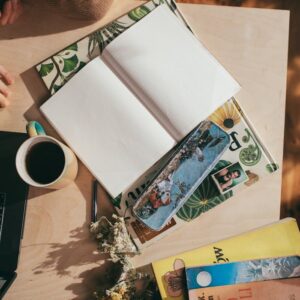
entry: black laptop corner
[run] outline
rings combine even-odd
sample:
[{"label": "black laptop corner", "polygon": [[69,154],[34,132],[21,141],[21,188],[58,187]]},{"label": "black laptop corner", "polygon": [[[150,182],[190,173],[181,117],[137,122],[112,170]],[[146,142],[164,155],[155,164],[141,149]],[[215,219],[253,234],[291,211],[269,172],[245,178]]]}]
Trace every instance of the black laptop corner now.
[{"label": "black laptop corner", "polygon": [[0,131],[0,298],[1,300],[16,276],[15,272],[17,267],[21,240],[23,233],[24,222],[28,191],[28,185],[22,181],[17,172],[15,164],[16,153],[21,144],[28,138],[27,134],[23,133],[6,132]]}]

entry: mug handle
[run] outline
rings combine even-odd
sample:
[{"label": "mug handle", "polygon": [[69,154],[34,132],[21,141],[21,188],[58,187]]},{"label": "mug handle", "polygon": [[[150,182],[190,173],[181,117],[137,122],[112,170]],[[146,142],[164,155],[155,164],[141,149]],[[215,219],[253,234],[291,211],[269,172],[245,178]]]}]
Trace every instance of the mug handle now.
[{"label": "mug handle", "polygon": [[39,135],[46,135],[46,133],[43,127],[39,122],[35,121],[30,121],[26,126],[26,130],[29,136],[32,137]]}]

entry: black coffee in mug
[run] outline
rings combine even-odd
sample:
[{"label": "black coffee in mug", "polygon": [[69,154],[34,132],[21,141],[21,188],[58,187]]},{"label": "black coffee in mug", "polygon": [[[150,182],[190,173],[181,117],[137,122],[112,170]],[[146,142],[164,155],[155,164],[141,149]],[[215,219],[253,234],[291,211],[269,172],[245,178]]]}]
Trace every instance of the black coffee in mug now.
[{"label": "black coffee in mug", "polygon": [[45,141],[46,142],[41,142],[34,145],[30,148],[26,156],[26,168],[29,175],[32,179],[38,183],[43,184],[47,184],[52,182],[56,180],[61,174],[64,168],[65,164],[65,158],[64,153],[60,146],[56,144],[51,142]]}]

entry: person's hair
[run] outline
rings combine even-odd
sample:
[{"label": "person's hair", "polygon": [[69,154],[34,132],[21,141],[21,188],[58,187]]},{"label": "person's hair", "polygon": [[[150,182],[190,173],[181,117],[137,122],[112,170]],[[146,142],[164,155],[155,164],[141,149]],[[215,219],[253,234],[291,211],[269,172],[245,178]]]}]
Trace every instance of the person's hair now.
[{"label": "person's hair", "polygon": [[235,171],[234,169],[231,173],[237,172],[238,176],[236,177],[240,177],[241,175],[241,171],[237,169]]},{"label": "person's hair", "polygon": [[69,17],[88,20],[94,21],[99,20],[104,16],[109,9],[114,0],[56,0],[48,0],[48,4],[56,9],[58,7],[63,14]]}]

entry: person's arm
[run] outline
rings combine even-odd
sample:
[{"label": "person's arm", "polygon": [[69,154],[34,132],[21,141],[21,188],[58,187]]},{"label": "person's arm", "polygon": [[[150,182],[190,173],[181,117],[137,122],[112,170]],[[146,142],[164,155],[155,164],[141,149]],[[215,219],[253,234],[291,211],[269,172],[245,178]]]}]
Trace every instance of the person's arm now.
[{"label": "person's arm", "polygon": [[225,190],[226,189],[230,186],[232,185],[233,181],[231,178],[230,180],[225,183],[220,184],[221,187],[224,192]]},{"label": "person's arm", "polygon": [[14,80],[12,76],[4,67],[0,65],[0,108],[6,107],[9,104],[8,97],[10,95],[10,91],[8,87],[10,85],[14,82]]},{"label": "person's arm", "polygon": [[22,7],[21,0],[6,0],[4,3],[2,8],[0,12],[0,24],[3,26],[9,24],[13,24],[21,14],[22,12]]}]

